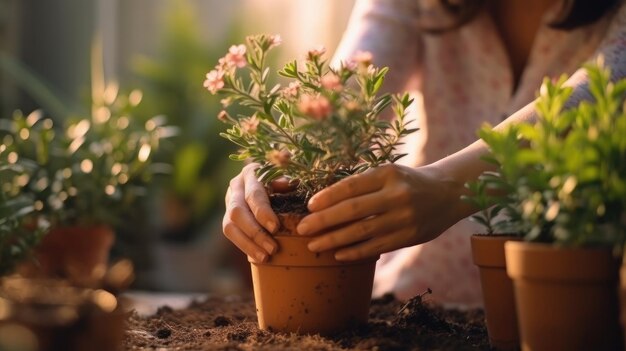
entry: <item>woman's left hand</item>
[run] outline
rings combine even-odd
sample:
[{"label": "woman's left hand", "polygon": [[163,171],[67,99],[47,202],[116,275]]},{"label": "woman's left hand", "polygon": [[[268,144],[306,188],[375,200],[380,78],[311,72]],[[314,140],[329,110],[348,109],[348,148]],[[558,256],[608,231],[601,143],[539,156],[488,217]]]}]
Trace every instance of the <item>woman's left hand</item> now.
[{"label": "woman's left hand", "polygon": [[459,196],[463,189],[463,185],[450,179],[435,167],[411,168],[392,164],[371,169],[363,173],[346,178],[319,192],[310,199],[308,206],[312,213],[303,219],[298,226],[298,233],[302,235],[317,235],[309,244],[309,249],[314,252],[338,249],[334,255],[337,260],[356,260],[375,256],[404,247],[423,243],[433,239],[459,220],[463,218]]}]

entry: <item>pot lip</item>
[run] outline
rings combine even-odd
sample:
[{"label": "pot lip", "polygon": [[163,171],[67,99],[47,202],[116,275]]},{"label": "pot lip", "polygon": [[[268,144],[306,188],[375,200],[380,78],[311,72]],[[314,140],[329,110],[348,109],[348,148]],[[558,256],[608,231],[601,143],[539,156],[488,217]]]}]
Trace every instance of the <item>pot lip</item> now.
[{"label": "pot lip", "polygon": [[578,284],[583,282],[593,284],[610,282],[612,284],[618,277],[618,271],[621,263],[610,247],[570,247],[557,245],[550,243],[542,243],[519,241],[509,241],[504,244],[506,261],[507,273],[513,280],[523,280],[546,281]]},{"label": "pot lip", "polygon": [[567,251],[574,252],[578,251],[593,252],[601,252],[612,251],[612,248],[607,246],[568,246],[552,243],[533,242],[529,241],[519,240],[514,240],[509,243],[508,242],[504,245],[520,249],[531,250],[536,252],[545,251]]},{"label": "pot lip", "polygon": [[258,266],[277,266],[302,267],[340,267],[369,264],[375,263],[380,257],[380,255],[353,261],[339,261],[334,258],[334,250],[315,253],[308,250],[307,243],[314,237],[310,236],[288,235],[275,235],[274,238],[278,243],[280,248],[275,254],[271,255],[268,261],[261,263],[256,263],[248,256],[248,261],[252,264]]},{"label": "pot lip", "polygon": [[292,269],[300,269],[304,268],[313,269],[322,269],[342,267],[349,267],[353,266],[362,265],[375,264],[378,258],[367,259],[355,261],[344,261],[338,264],[330,265],[332,264],[316,265],[293,264],[265,262],[263,263],[253,262],[248,255],[248,260],[250,264],[259,267],[289,267]]},{"label": "pot lip", "polygon": [[470,239],[471,243],[471,252],[473,263],[480,268],[491,268],[504,269],[506,265],[504,250],[504,244],[509,241],[518,241],[523,239],[518,236],[514,236],[510,234],[473,234]]},{"label": "pot lip", "polygon": [[475,241],[512,241],[524,241],[524,237],[519,235],[513,234],[489,234],[479,233],[475,233],[470,236],[470,240]]},{"label": "pot lip", "polygon": [[477,233],[473,233],[470,238],[473,240],[504,240],[523,241],[523,235],[517,234],[503,233],[495,234]]}]

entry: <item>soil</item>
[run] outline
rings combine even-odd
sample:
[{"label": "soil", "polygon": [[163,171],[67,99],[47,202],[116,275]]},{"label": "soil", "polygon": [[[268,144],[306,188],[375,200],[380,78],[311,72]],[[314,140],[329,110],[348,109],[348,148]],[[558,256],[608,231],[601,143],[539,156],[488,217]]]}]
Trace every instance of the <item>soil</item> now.
[{"label": "soil", "polygon": [[288,213],[307,215],[309,212],[306,205],[306,199],[294,192],[288,193],[274,193],[269,196],[271,206],[275,213]]},{"label": "soil", "polygon": [[146,350],[163,348],[174,350],[315,350],[323,351],[342,350],[489,350],[489,345],[482,310],[463,311],[446,309],[427,302],[427,297],[417,296],[406,303],[397,300],[390,294],[371,302],[369,323],[333,336],[285,334],[258,329],[253,297],[249,296],[209,297],[204,301],[192,303],[187,309],[176,310],[164,305],[153,316],[141,317],[134,313],[129,317],[124,346],[126,350]]}]

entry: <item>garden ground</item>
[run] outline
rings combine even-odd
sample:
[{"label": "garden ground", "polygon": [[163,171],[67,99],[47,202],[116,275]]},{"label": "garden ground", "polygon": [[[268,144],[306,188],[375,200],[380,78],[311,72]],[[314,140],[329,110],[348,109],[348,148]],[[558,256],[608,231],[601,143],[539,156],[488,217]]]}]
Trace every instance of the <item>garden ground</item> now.
[{"label": "garden ground", "polygon": [[188,308],[176,310],[166,305],[161,307],[153,315],[143,316],[133,311],[129,317],[124,346],[126,350],[162,349],[175,350],[351,350],[488,350],[489,346],[482,309],[464,311],[444,309],[428,302],[428,294],[422,299],[419,295],[406,303],[398,301],[391,294],[372,301],[369,323],[334,336],[285,334],[259,330],[252,296],[210,297],[193,302]]}]

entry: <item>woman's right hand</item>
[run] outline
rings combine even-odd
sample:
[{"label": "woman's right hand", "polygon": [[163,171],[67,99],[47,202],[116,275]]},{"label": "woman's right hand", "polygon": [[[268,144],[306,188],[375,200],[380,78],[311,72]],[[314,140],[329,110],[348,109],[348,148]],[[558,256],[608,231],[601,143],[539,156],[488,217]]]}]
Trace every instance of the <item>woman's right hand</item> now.
[{"label": "woman's right hand", "polygon": [[[240,173],[231,180],[225,197],[226,209],[222,224],[224,235],[242,251],[258,263],[267,261],[268,257],[277,251],[278,246],[271,236],[279,227],[279,220],[271,207],[266,189],[259,181],[256,176],[255,171],[260,165],[253,163],[245,166]],[[277,187],[283,185],[279,183]]]}]

